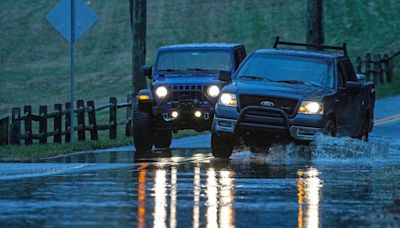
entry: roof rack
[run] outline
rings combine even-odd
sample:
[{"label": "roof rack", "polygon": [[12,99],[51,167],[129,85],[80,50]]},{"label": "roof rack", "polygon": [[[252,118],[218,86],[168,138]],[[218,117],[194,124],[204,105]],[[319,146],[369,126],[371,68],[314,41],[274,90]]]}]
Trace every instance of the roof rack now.
[{"label": "roof rack", "polygon": [[338,46],[317,45],[313,44],[299,43],[292,42],[280,41],[280,37],[278,36],[276,36],[275,42],[273,48],[277,48],[278,45],[298,46],[305,47],[310,47],[315,48],[318,50],[326,49],[343,51],[344,56],[348,56],[347,51],[347,46],[345,42],[344,42],[342,47]]}]

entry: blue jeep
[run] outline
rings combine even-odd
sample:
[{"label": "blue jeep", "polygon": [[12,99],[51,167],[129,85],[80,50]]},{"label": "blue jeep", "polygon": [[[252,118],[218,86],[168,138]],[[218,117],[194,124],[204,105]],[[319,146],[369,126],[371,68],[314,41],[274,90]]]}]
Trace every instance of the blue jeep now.
[{"label": "blue jeep", "polygon": [[234,74],[242,60],[246,57],[246,53],[244,45],[240,44],[222,43],[200,43],[198,44],[182,44],[166,46],[159,48],[154,69],[154,73],[151,66],[144,66],[143,70],[145,75],[151,80],[151,84],[150,89],[144,89],[139,92],[137,98],[137,107],[132,116],[133,124],[133,133],[134,143],[137,150],[142,151],[150,150],[153,145],[158,148],[169,148],[172,137],[172,132],[176,133],[178,130],[191,129],[198,131],[210,130],[214,114],[215,104],[217,103],[221,88],[227,83],[219,80],[220,71]]},{"label": "blue jeep", "polygon": [[[216,109],[212,130],[212,143],[211,147],[213,155],[220,158],[229,158],[235,145],[242,142],[252,148],[266,148],[273,143],[280,142],[292,142],[303,144],[313,141],[319,132],[334,136],[338,135],[347,136],[368,140],[368,135],[373,126],[373,117],[375,102],[375,88],[374,83],[365,81],[364,75],[356,75],[354,68],[347,54],[346,45],[342,47],[326,46],[318,46],[306,44],[281,41],[277,38],[273,49],[258,50],[246,58],[234,76],[231,84],[225,86],[221,93]],[[221,81],[231,81],[227,74],[221,74]],[[343,54],[324,51],[322,49],[343,51]],[[305,47],[319,50],[301,50],[292,47]],[[282,45],[293,48],[277,48]]]}]

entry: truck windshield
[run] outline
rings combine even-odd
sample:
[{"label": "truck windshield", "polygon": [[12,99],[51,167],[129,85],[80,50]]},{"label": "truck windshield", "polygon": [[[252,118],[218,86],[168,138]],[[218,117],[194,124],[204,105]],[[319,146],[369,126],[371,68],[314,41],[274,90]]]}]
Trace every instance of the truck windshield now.
[{"label": "truck windshield", "polygon": [[256,53],[251,56],[240,69],[236,77],[238,80],[254,80],[251,78],[257,78],[257,80],[281,82],[281,83],[300,84],[321,87],[328,87],[333,88],[334,81],[333,80],[333,68],[329,62],[319,59],[303,57],[274,55],[261,53]]},{"label": "truck windshield", "polygon": [[162,71],[174,73],[180,73],[189,71],[217,73],[223,70],[227,71],[231,71],[232,66],[231,55],[232,54],[228,51],[208,50],[200,51],[173,51],[161,52],[158,57],[157,71]]}]

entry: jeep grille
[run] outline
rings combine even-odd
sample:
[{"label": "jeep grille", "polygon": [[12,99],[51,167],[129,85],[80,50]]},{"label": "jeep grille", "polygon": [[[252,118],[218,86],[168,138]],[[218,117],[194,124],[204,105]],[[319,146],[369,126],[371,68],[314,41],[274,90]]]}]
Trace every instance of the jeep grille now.
[{"label": "jeep grille", "polygon": [[208,101],[207,97],[206,96],[207,86],[203,85],[178,85],[176,86],[170,86],[169,89],[172,92],[170,97],[169,98],[170,101],[177,102],[175,101],[189,100]]},{"label": "jeep grille", "polygon": [[284,98],[268,96],[245,95],[240,95],[240,101],[239,105],[240,105],[239,109],[242,109],[248,106],[261,106],[261,102],[265,101],[269,101],[275,104],[274,108],[278,108],[284,111],[288,116],[288,117],[292,117],[296,114],[297,108],[299,101],[295,99],[288,98]]}]

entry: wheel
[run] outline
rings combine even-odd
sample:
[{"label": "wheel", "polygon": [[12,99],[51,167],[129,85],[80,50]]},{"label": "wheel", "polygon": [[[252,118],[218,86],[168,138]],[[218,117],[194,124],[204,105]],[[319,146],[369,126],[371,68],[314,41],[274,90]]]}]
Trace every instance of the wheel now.
[{"label": "wheel", "polygon": [[363,122],[361,134],[358,138],[366,142],[368,142],[369,137],[369,133],[371,121],[369,117],[367,116]]},{"label": "wheel", "polygon": [[323,134],[328,135],[334,137],[336,136],[336,124],[334,120],[333,119],[329,119],[326,123],[324,128],[323,130]]},{"label": "wheel", "polygon": [[170,130],[156,130],[154,133],[154,146],[158,148],[169,148],[171,144],[172,138],[172,131]]},{"label": "wheel", "polygon": [[233,151],[234,145],[234,137],[230,135],[226,134],[214,133],[212,133],[211,138],[211,150],[214,157],[219,158],[228,159],[231,155]]},{"label": "wheel", "polygon": [[138,152],[145,152],[151,150],[153,145],[153,134],[151,126],[151,118],[149,114],[148,113],[137,110],[133,112],[132,117],[132,131],[134,144]]}]

